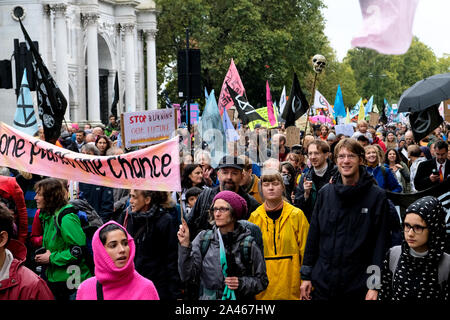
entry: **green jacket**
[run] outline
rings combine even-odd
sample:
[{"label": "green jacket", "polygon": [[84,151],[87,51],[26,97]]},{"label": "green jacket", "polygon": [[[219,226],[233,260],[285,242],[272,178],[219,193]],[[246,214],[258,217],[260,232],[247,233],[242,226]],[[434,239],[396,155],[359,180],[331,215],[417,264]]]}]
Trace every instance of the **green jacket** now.
[{"label": "green jacket", "polygon": [[59,233],[56,226],[56,220],[60,212],[64,209],[72,206],[70,203],[55,212],[55,214],[41,213],[40,218],[43,225],[44,234],[43,235],[43,246],[51,252],[50,259],[50,263],[46,267],[46,274],[49,282],[65,282],[72,274],[76,277],[76,274],[66,272],[69,266],[77,264],[80,268],[80,278],[78,284],[86,279],[93,276],[90,272],[83,257],[80,261],[70,253],[72,246],[79,246],[81,247],[86,245],[86,237],[81,227],[81,223],[78,216],[74,213],[70,213],[64,216],[61,222]]}]

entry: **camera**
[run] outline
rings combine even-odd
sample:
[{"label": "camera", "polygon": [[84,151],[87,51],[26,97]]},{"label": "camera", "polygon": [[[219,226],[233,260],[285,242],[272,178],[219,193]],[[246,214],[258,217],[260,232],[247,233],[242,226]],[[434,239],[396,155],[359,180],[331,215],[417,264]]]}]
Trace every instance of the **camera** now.
[{"label": "camera", "polygon": [[83,253],[82,248],[79,246],[75,246],[77,245],[73,246],[72,246],[70,250],[70,254],[76,258],[77,259],[81,258]]},{"label": "camera", "polygon": [[45,247],[42,247],[36,250],[35,251],[35,255],[38,255],[43,254],[47,251]]},{"label": "camera", "polygon": [[432,174],[435,175],[439,175],[439,173],[437,169],[435,167],[432,171]]}]

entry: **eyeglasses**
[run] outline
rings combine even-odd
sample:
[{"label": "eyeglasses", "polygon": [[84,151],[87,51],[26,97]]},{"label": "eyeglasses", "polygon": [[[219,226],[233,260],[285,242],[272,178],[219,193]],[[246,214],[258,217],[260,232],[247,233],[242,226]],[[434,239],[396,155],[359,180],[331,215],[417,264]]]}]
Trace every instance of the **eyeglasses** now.
[{"label": "eyeglasses", "polygon": [[218,207],[214,207],[210,209],[210,212],[213,214],[218,211],[223,214],[224,213],[228,212],[231,209],[228,207],[224,207],[216,208]]},{"label": "eyeglasses", "polygon": [[404,232],[409,232],[412,228],[414,232],[414,233],[418,234],[422,234],[423,230],[427,228],[426,226],[415,225],[411,226],[411,225],[407,223],[403,223]]},{"label": "eyeglasses", "polygon": [[343,159],[347,158],[351,160],[353,160],[357,158],[358,156],[356,154],[352,154],[352,153],[350,154],[340,154],[337,156],[338,160],[345,160]]}]

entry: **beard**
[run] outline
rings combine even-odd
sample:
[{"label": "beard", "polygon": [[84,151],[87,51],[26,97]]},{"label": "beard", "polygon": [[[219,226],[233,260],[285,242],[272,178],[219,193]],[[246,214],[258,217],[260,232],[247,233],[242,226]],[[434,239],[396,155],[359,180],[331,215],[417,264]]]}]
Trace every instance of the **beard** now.
[{"label": "beard", "polygon": [[222,191],[226,191],[224,190],[236,192],[237,186],[236,188],[236,184],[231,180],[227,180],[229,181],[224,181],[220,182],[220,187]]}]

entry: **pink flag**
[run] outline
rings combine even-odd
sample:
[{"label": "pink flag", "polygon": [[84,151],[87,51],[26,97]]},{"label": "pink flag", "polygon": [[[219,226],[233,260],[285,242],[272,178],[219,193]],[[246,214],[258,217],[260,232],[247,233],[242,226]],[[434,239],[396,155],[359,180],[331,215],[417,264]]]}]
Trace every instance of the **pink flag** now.
[{"label": "pink flag", "polygon": [[276,124],[276,121],[274,113],[273,104],[271,96],[270,91],[268,80],[266,82],[266,97],[267,107],[268,119],[270,123],[271,127],[272,126]]},{"label": "pink flag", "polygon": [[221,116],[223,113],[224,108],[228,110],[232,106],[234,105],[233,100],[230,95],[226,85],[227,81],[230,87],[241,96],[245,95],[245,90],[241,80],[237,69],[234,63],[233,59],[232,59],[227,73],[224,79],[219,98],[218,102],[218,106]]},{"label": "pink flag", "polygon": [[393,0],[389,1],[383,0],[359,0],[363,19],[363,27],[359,34],[352,39],[351,43],[352,47],[364,47],[373,49],[383,54],[392,54],[399,55],[407,52],[412,40],[412,30],[414,18],[418,0]]}]

